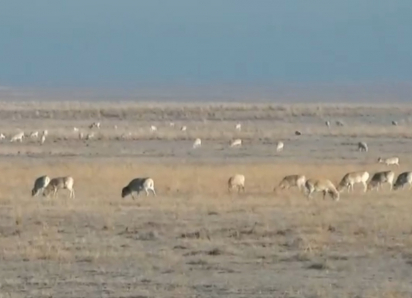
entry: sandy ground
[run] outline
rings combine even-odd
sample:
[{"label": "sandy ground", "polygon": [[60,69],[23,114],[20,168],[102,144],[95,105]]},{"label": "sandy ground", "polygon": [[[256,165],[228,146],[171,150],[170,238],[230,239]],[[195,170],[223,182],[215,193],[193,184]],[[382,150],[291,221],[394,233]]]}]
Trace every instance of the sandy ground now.
[{"label": "sandy ground", "polygon": [[[296,189],[280,192],[272,191],[284,175],[301,173],[309,177],[329,178],[336,185],[346,172],[357,170],[377,171],[391,169],[397,174],[412,169],[410,150],[412,143],[412,106],[245,105],[227,104],[200,105],[108,103],[33,103],[0,105],[0,128],[6,139],[0,141],[0,167],[3,177],[0,181],[0,255],[2,262],[0,273],[0,297],[412,297],[412,248],[411,192],[407,190],[389,191],[386,184],[381,192],[363,192],[359,184],[352,194],[342,192],[340,201],[324,200],[320,194],[310,201]],[[69,199],[67,190],[60,191],[57,198],[31,197],[34,178],[46,174],[52,177],[71,175],[75,178],[76,199]],[[132,178],[148,176],[155,180],[156,197],[140,194],[136,200],[120,197],[121,190]],[[227,193],[227,179],[236,172],[246,175],[246,193]],[[19,129],[28,133],[47,129],[49,133],[43,146],[36,138],[26,138],[17,143],[8,141]],[[400,158],[400,167],[377,164],[378,156]],[[368,152],[357,152],[356,143],[365,140],[370,148]],[[237,138],[244,140],[241,148],[229,148],[229,142]],[[192,143],[197,136],[204,142],[200,148],[192,149]],[[275,148],[279,139],[285,143],[284,151],[278,153]],[[79,139],[79,133],[94,134],[89,140]],[[100,129],[87,127],[96,121],[101,123]],[[235,129],[237,122],[242,124],[241,132]],[[157,131],[150,131],[150,125],[156,125]],[[329,128],[325,124],[326,119],[332,122]],[[345,126],[336,126],[338,119]],[[298,129],[303,135],[294,135]]]}]

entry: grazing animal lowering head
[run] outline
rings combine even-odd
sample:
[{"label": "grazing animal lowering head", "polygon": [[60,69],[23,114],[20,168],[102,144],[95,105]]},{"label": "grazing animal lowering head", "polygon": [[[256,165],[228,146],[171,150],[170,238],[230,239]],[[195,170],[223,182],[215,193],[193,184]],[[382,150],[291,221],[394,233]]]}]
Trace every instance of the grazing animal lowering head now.
[{"label": "grazing animal lowering head", "polygon": [[129,187],[127,186],[123,188],[122,191],[122,195],[121,193],[122,198],[126,197],[127,195],[131,194],[131,191]]}]

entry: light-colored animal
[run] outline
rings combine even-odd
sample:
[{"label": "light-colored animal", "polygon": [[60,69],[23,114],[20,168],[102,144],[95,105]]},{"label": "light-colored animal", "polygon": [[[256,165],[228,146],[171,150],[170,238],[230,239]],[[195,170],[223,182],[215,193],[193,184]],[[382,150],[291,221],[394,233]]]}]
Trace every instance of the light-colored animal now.
[{"label": "light-colored animal", "polygon": [[45,144],[44,143],[46,139],[46,135],[43,134],[41,138],[41,144]]},{"label": "light-colored animal", "polygon": [[378,172],[374,174],[368,184],[367,190],[371,190],[375,188],[378,191],[383,183],[388,183],[391,191],[393,186],[393,181],[395,177],[395,173],[392,171],[381,171],[383,172]]},{"label": "light-colored animal", "polygon": [[196,138],[193,144],[193,147],[194,149],[200,147],[202,143],[200,138]]},{"label": "light-colored animal", "polygon": [[89,127],[90,129],[94,128],[98,128],[99,130],[100,126],[100,122],[93,122]]},{"label": "light-colored animal", "polygon": [[368,191],[367,190],[367,182],[370,176],[370,174],[366,171],[357,171],[353,172],[350,172],[344,175],[337,187],[337,190],[340,192],[344,190],[346,188],[349,192],[353,191],[354,185],[354,184],[358,183],[362,183],[364,187],[364,192]]},{"label": "light-colored animal", "polygon": [[130,181],[129,184],[122,189],[122,195],[121,193],[122,198],[123,198],[130,194],[134,200],[133,192],[137,192],[137,196],[139,194],[142,189],[146,192],[146,196],[150,195],[149,194],[149,190],[154,194],[152,195],[156,196],[156,193],[154,187],[154,180],[151,178],[147,177],[145,178],[136,178]]},{"label": "light-colored animal", "polygon": [[31,139],[32,138],[37,138],[39,134],[39,132],[37,131],[33,132],[30,134]]},{"label": "light-colored animal", "polygon": [[368,150],[368,146],[366,142],[359,142],[358,145],[358,151],[362,151],[367,152]]},{"label": "light-colored animal", "polygon": [[323,194],[323,199],[325,199],[327,192],[331,197],[331,198],[338,202],[339,198],[339,193],[334,185],[330,180],[326,179],[317,179],[319,180],[311,179],[307,179],[305,183],[305,187],[307,195],[308,198],[312,198],[312,194],[315,192],[322,192]]},{"label": "light-colored animal", "polygon": [[70,198],[74,198],[75,197],[74,184],[74,179],[70,176],[66,176],[64,177],[59,177],[51,179],[47,186],[44,188],[43,195],[47,197],[52,191],[53,193],[53,197],[55,197],[57,193],[60,189],[67,189],[70,193]]},{"label": "light-colored animal", "polygon": [[175,123],[174,122],[170,122],[169,125],[170,127],[174,127],[175,125]]},{"label": "light-colored animal", "polygon": [[151,131],[157,131],[157,127],[153,125],[150,127]]},{"label": "light-colored animal", "polygon": [[77,127],[73,127],[73,131],[76,132],[80,131],[79,130]]},{"label": "light-colored animal", "polygon": [[404,188],[405,186],[409,184],[409,189],[411,189],[412,187],[412,172],[410,171],[400,173],[396,180],[393,186],[393,190],[396,190],[400,188]]},{"label": "light-colored animal", "polygon": [[299,190],[303,191],[305,187],[306,177],[303,175],[287,175],[281,180],[278,186],[274,188],[274,191],[288,189],[292,187],[297,187],[300,189]]},{"label": "light-colored animal", "polygon": [[330,127],[330,121],[325,121],[325,125],[328,127]]},{"label": "light-colored animal", "polygon": [[45,175],[40,177],[39,177],[35,180],[33,189],[32,190],[32,196],[36,196],[38,195],[40,191],[44,191],[45,187],[49,184],[50,180],[51,180],[49,176]]},{"label": "light-colored animal", "polygon": [[181,131],[186,131],[187,129],[187,127],[186,126],[182,126],[181,129]]},{"label": "light-colored animal", "polygon": [[396,121],[392,121],[391,123],[393,124],[391,125],[398,126],[398,122]]},{"label": "light-colored animal", "polygon": [[277,144],[276,148],[277,152],[278,152],[282,151],[284,147],[284,143],[282,141],[278,141]]},{"label": "light-colored animal", "polygon": [[229,194],[233,188],[237,187],[238,191],[238,194],[241,190],[244,191],[245,191],[245,176],[241,174],[235,174],[228,179],[228,188]]},{"label": "light-colored animal", "polygon": [[48,130],[44,130],[42,134],[46,136],[48,135]]},{"label": "light-colored animal", "polygon": [[238,147],[242,145],[242,140],[240,139],[236,139],[232,141],[230,145],[230,147]]},{"label": "light-colored animal", "polygon": [[10,139],[10,143],[11,142],[19,141],[22,142],[24,137],[24,132],[20,132],[16,134]]},{"label": "light-colored animal", "polygon": [[379,162],[377,163],[383,163],[387,165],[395,165],[399,166],[399,158],[397,157],[393,157],[384,159],[383,160],[380,156],[377,161]]},{"label": "light-colored animal", "polygon": [[94,133],[91,133],[87,134],[85,139],[88,140],[92,139],[93,137],[94,139]]},{"label": "light-colored animal", "polygon": [[5,139],[6,138],[4,134],[2,132],[0,135],[0,140]]},{"label": "light-colored animal", "polygon": [[237,123],[235,127],[236,130],[240,131],[241,129],[241,123]]}]

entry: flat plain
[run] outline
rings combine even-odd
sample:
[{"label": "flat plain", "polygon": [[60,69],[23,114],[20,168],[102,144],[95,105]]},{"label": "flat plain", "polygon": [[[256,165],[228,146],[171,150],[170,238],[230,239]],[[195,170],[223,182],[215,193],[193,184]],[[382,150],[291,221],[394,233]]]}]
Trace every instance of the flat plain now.
[{"label": "flat plain", "polygon": [[[412,105],[242,104],[231,103],[195,104],[162,103],[52,102],[0,103],[0,132],[7,137],[0,141],[0,242],[0,297],[339,297],[378,297],[395,298],[412,296],[412,198],[409,189],[390,191],[385,184],[382,190],[364,193],[358,184],[353,193],[342,192],[338,202],[317,194],[311,201],[296,189],[275,192],[274,188],[285,175],[302,174],[309,178],[327,178],[337,184],[345,173],[356,170],[377,171],[392,169],[397,174],[412,169]],[[69,199],[67,190],[60,191],[56,198],[32,197],[31,192],[35,178],[46,174],[52,177],[71,175],[75,180],[76,199]],[[157,197],[141,194],[134,200],[130,197],[121,199],[121,189],[134,177],[153,177]],[[236,172],[246,176],[245,193],[228,193],[227,179]],[[49,132],[43,145],[38,138],[25,137],[22,142],[10,142],[10,137],[19,131],[28,133],[45,130]],[[400,167],[377,164],[378,157],[400,157]],[[369,152],[359,152],[356,145],[361,141],[368,142]],[[231,148],[228,144],[237,137],[243,140],[241,148]],[[201,138],[202,146],[193,150],[192,145],[195,138]],[[276,152],[277,141],[284,141],[284,151]],[[88,128],[94,122],[100,122],[100,128]],[[241,130],[234,128],[240,122]]]}]

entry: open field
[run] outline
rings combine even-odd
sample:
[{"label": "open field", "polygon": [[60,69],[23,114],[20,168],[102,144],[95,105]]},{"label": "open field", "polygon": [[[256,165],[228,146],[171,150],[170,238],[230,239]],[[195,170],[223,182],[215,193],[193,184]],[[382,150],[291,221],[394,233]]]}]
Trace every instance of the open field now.
[{"label": "open field", "polygon": [[[343,192],[339,201],[323,200],[320,193],[311,201],[297,190],[275,193],[273,189],[285,175],[302,173],[311,178],[326,177],[336,184],[349,171],[366,170],[371,173],[390,168],[397,174],[412,169],[412,106],[368,106],[286,105],[180,105],[59,103],[0,104],[0,132],[8,136],[0,142],[0,169],[3,174],[0,184],[0,256],[2,263],[0,274],[0,297],[314,297],[370,297],[395,298],[412,296],[412,245],[411,192],[406,189],[390,192],[385,184],[381,192],[363,193],[358,184],[352,194]],[[45,174],[52,177],[71,175],[75,180],[76,199],[68,199],[68,191],[62,190],[55,199],[29,196],[35,178]],[[120,197],[121,189],[133,178],[148,176],[154,178],[157,197],[147,196],[143,193],[135,200]],[[25,138],[22,143],[10,143],[8,139],[19,128],[26,132],[47,129],[50,135],[42,146],[36,139]],[[227,192],[227,178],[237,172],[246,175],[246,192],[240,194]],[[380,157],[400,156],[400,166],[386,166],[375,161]],[[95,132],[95,137],[89,140],[79,139],[74,127],[85,133]],[[236,137],[245,141],[241,148],[229,148],[228,143]],[[358,152],[355,145],[360,141],[367,141],[370,152]],[[190,147],[195,137],[202,138],[203,146],[195,150]],[[285,142],[285,151],[276,152],[275,147],[278,140]],[[89,129],[88,125],[95,121],[101,121],[101,129]],[[234,129],[237,122],[243,123],[241,132]],[[335,126],[337,119],[345,123],[343,127]],[[325,120],[331,120],[331,128],[325,127]],[[150,131],[150,125],[157,125],[158,131]],[[179,131],[182,124],[187,126],[187,132]],[[302,131],[301,137],[294,135],[295,130]],[[398,121],[398,126],[390,125],[393,120]]]}]

